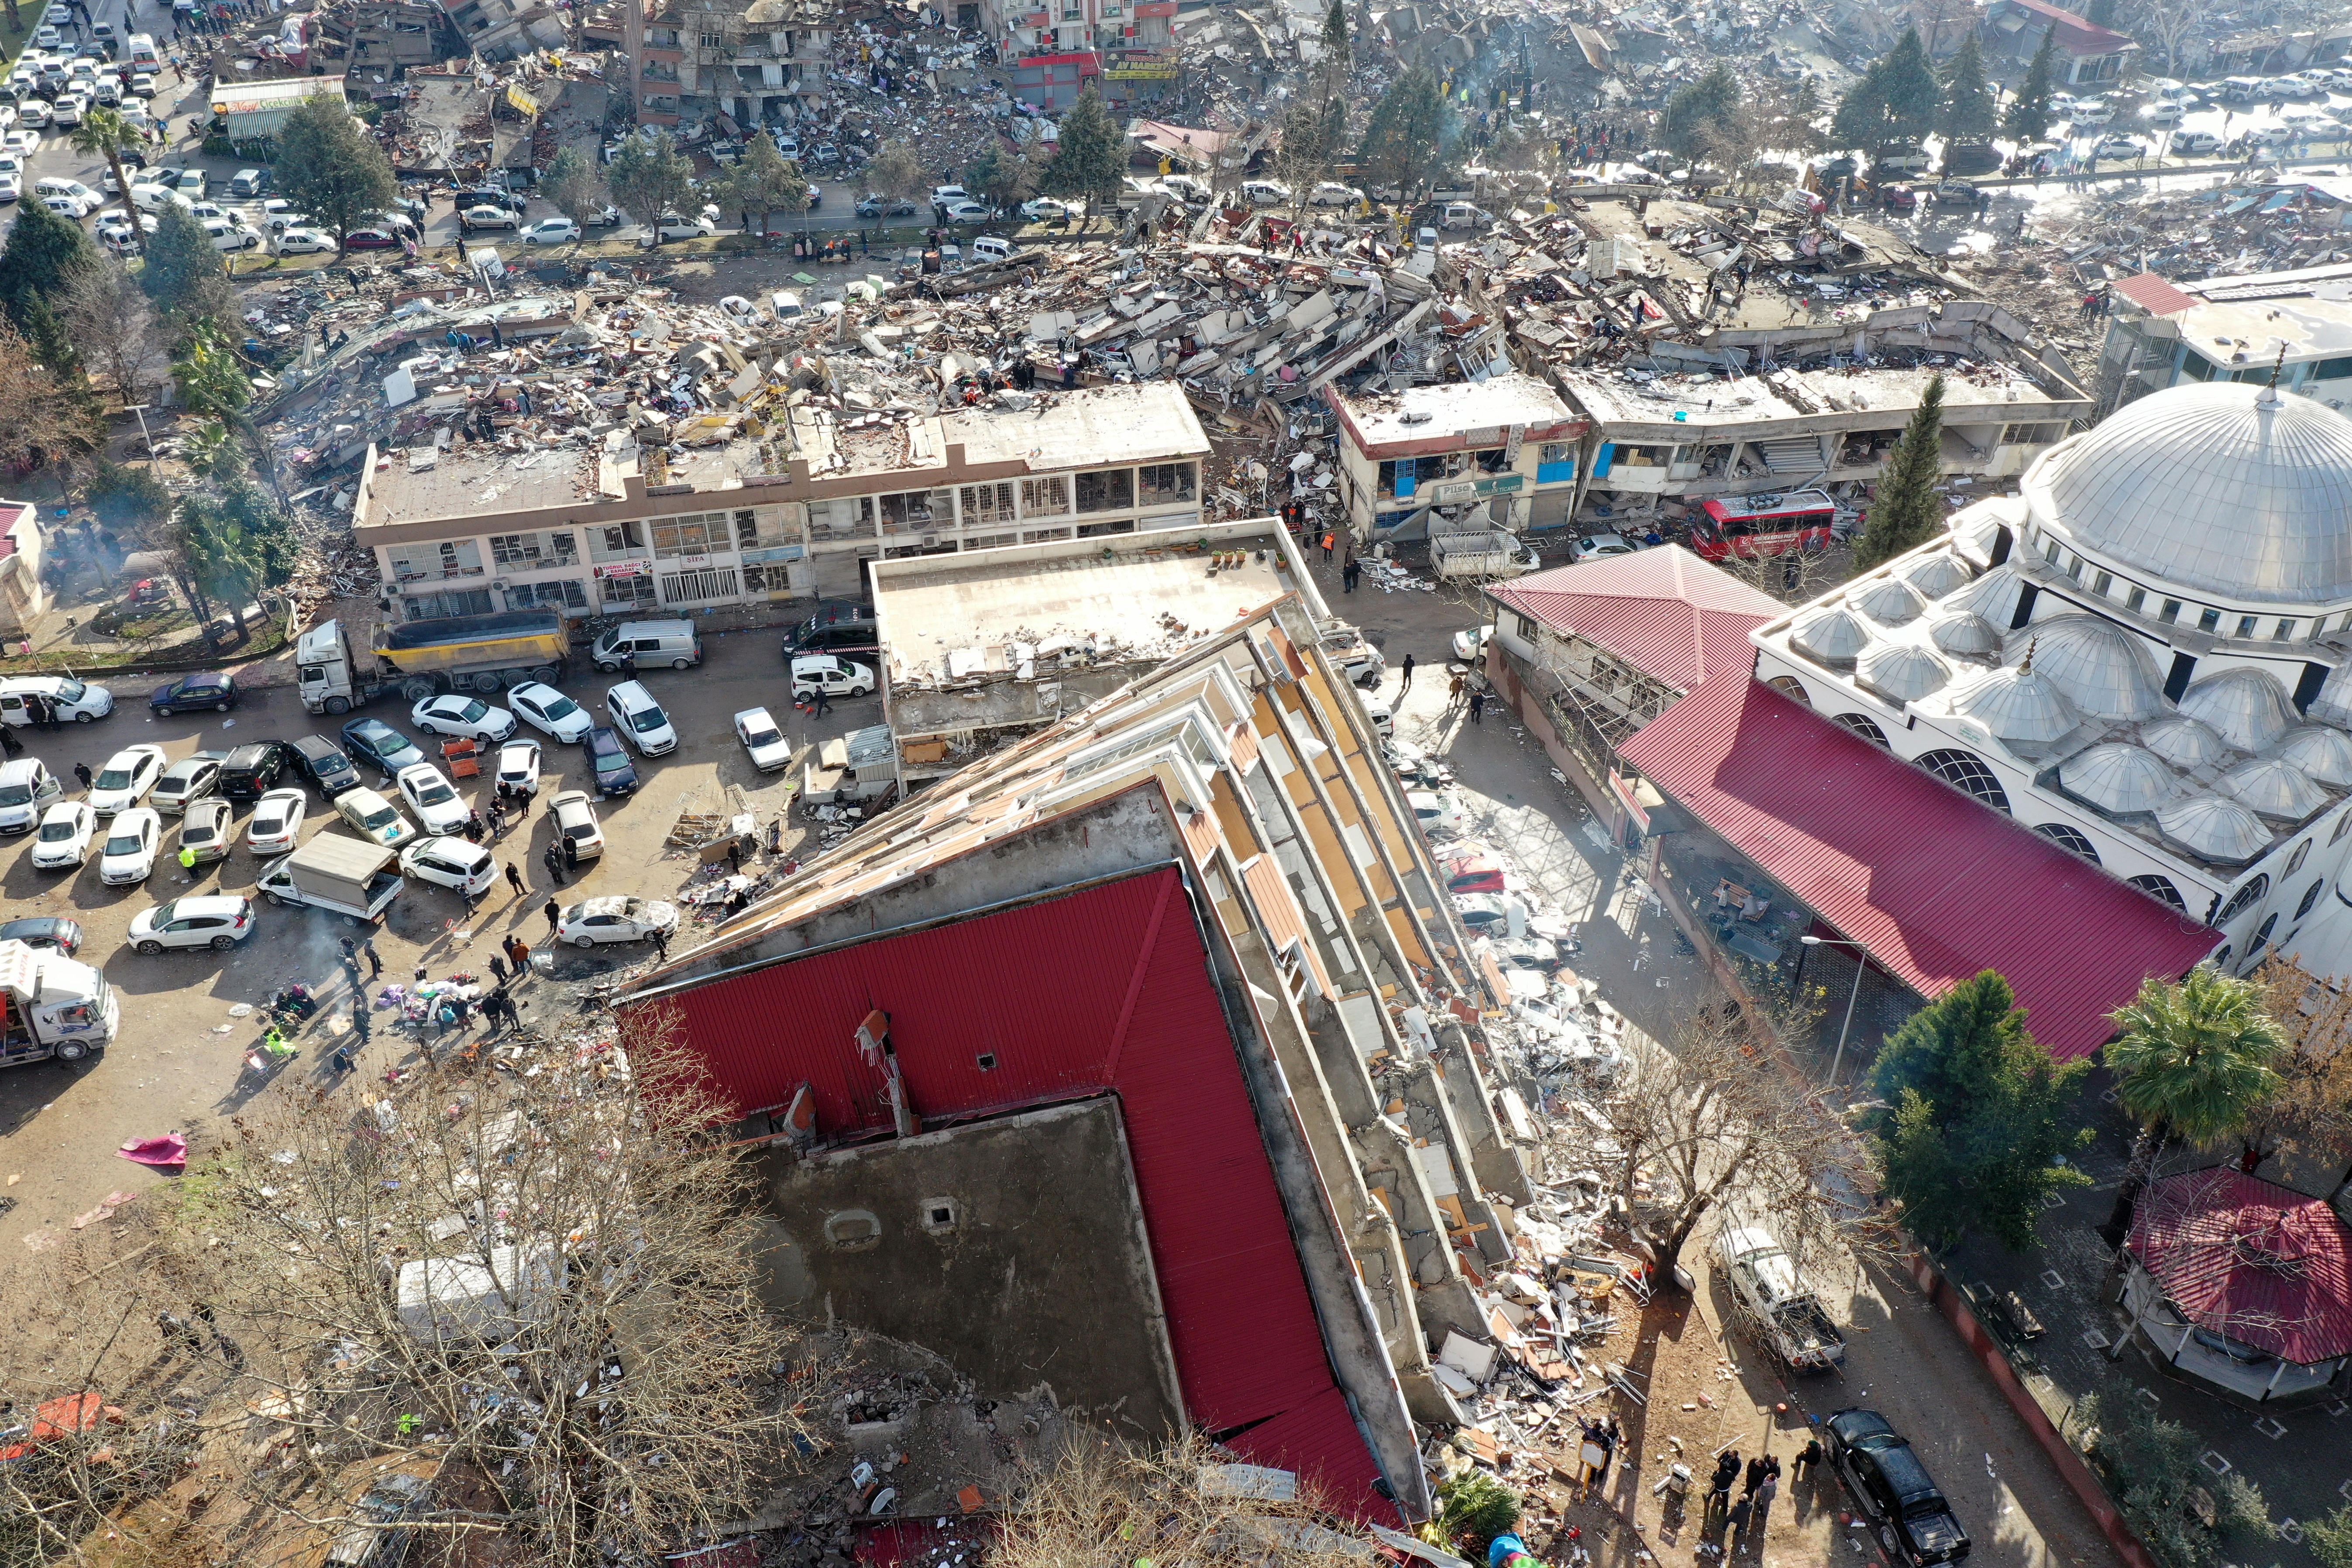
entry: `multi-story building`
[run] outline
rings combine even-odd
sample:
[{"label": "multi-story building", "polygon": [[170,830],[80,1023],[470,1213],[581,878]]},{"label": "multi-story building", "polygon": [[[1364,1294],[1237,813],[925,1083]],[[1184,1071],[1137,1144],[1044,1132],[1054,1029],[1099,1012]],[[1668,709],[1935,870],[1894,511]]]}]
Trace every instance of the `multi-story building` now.
[{"label": "multi-story building", "polygon": [[979,26],[996,45],[1003,63],[1013,70],[1014,95],[1051,113],[1068,109],[1091,80],[1112,104],[1129,104],[1155,97],[1175,81],[1179,74],[1172,28],[1178,0],[985,0],[958,8],[974,18],[959,26]]},{"label": "multi-story building", "polygon": [[1210,445],[1180,388],[1151,383],[1057,395],[1030,409],[975,408],[941,416],[842,416],[810,405],[772,411],[772,426],[753,411],[680,422],[668,447],[644,447],[619,431],[602,446],[512,452],[458,444],[370,452],[353,514],[354,537],[373,552],[403,619],[545,605],[575,614],[611,613],[863,593],[869,561],[1198,526],[1202,465]]},{"label": "multi-story building", "polygon": [[669,125],[703,121],[723,111],[741,123],[795,124],[825,91],[824,79],[837,16],[830,0],[752,0],[747,5],[721,0],[624,0],[622,10],[625,68],[631,75],[631,97],[639,124]]},{"label": "multi-story building", "polygon": [[1464,1424],[1434,1363],[1450,1333],[1494,1342],[1497,1320],[1479,1284],[1514,1267],[1513,1215],[1531,1195],[1522,1153],[1497,1114],[1481,1016],[1496,1004],[1413,812],[1304,598],[1287,593],[1207,630],[1151,673],[915,795],[803,865],[779,889],[635,982],[624,1012],[642,1010],[705,1062],[740,1140],[756,1141],[775,1311],[908,1340],[946,1359],[983,1399],[1034,1387],[1046,1361],[1056,1402],[1149,1441],[1181,1425],[1213,1432],[1249,1462],[1296,1471],[1333,1512],[1396,1523],[1431,1511],[1416,1428]]},{"label": "multi-story building", "polygon": [[2343,411],[2352,401],[2352,264],[2337,263],[2279,272],[2228,276],[2177,283],[2147,272],[2116,283],[2095,388],[2101,416],[2148,393],[2186,383],[2222,381],[2270,384]]},{"label": "multi-story building", "polygon": [[1580,445],[1588,426],[1544,381],[1520,372],[1506,372],[1479,381],[1415,386],[1401,391],[1353,395],[1328,386],[1324,394],[1338,416],[1341,496],[1351,530],[1361,545],[1426,537],[1432,516],[1450,520],[1483,503],[1496,527],[1511,530],[1556,528],[1566,524],[1577,486]]}]

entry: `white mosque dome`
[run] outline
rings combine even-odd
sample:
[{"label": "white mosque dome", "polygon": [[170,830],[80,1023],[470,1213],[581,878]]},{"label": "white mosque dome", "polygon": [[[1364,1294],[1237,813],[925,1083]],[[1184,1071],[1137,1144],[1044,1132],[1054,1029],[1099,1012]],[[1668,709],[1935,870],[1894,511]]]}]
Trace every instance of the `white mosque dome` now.
[{"label": "white mosque dome", "polygon": [[1893,626],[1904,625],[1917,618],[1926,607],[1921,596],[1904,581],[1890,577],[1871,584],[1850,594],[1847,603],[1882,626]]},{"label": "white mosque dome", "polygon": [[2169,591],[2184,588],[2255,603],[2330,604],[2352,597],[2352,421],[2315,402],[2248,384],[2219,382],[2178,385],[2135,401],[2093,429],[2062,443],[2036,459],[2021,486],[2034,518],[2086,550],[2158,578]]},{"label": "white mosque dome", "polygon": [[1906,702],[1941,689],[1952,679],[1953,669],[1946,660],[1926,648],[1911,643],[1877,643],[1859,656],[1859,678],[1863,682],[1899,702]]},{"label": "white mosque dome", "polygon": [[2045,743],[2058,740],[2082,723],[2082,714],[2051,679],[2037,669],[2021,668],[1995,668],[1954,693],[1948,700],[1953,712],[1977,721],[2000,741],[2021,743]]},{"label": "white mosque dome", "polygon": [[1965,586],[1971,581],[1971,574],[1964,563],[1949,553],[1937,552],[1920,556],[1901,570],[1900,576],[1927,600],[1939,600]]},{"label": "white mosque dome", "polygon": [[2251,752],[2264,749],[2296,722],[2298,717],[2279,680],[2265,670],[2240,666],[2198,680],[2189,687],[2179,703],[2180,712],[2207,723],[2233,747]]},{"label": "white mosque dome", "polygon": [[1945,653],[1959,657],[1990,658],[1998,654],[2000,645],[2000,635],[1992,624],[1979,615],[1965,610],[1944,610],[1927,625],[1930,640]]},{"label": "white mosque dome", "polygon": [[1995,626],[2006,628],[2013,618],[2025,581],[2014,567],[2006,564],[1992,569],[1945,600],[1945,607],[1973,612]]},{"label": "white mosque dome", "polygon": [[2275,755],[2320,783],[2339,787],[2352,787],[2352,737],[2329,725],[2304,724],[2290,731],[2276,748]]},{"label": "white mosque dome", "polygon": [[2211,793],[2200,792],[2158,810],[2156,816],[2159,830],[2168,838],[2195,854],[2210,859],[2231,861],[2250,860],[2269,845],[2272,836],[2251,809],[2238,802]]},{"label": "white mosque dome", "polygon": [[2180,791],[2180,779],[2162,760],[2145,748],[2126,742],[2109,742],[2090,748],[2063,763],[2059,771],[2061,783],[2070,792],[2103,810],[2119,814],[2155,811]]},{"label": "white mosque dome", "polygon": [[2067,614],[2010,633],[2004,657],[2019,662],[2030,656],[2036,673],[2048,676],[2084,712],[2115,721],[2139,721],[2159,717],[2168,709],[2156,660],[2142,639],[2113,623],[2088,614]]},{"label": "white mosque dome", "polygon": [[1843,605],[1833,605],[1820,608],[1796,620],[1789,636],[1792,646],[1820,660],[1833,663],[1850,662],[1872,641],[1873,632],[1857,615]]},{"label": "white mosque dome", "polygon": [[2146,725],[2141,731],[2142,744],[2160,757],[2180,768],[2192,769],[2214,763],[2227,754],[2228,743],[2210,726],[2193,718],[2175,717]]},{"label": "white mosque dome", "polygon": [[2276,757],[2245,763],[2219,780],[2217,787],[2261,815],[2291,820],[2302,820],[2328,803],[2329,795],[2293,765]]}]

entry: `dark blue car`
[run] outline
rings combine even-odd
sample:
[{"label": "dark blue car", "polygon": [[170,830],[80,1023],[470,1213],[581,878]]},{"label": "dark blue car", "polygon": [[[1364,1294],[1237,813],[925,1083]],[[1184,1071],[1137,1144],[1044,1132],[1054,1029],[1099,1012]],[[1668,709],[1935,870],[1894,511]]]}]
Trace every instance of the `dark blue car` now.
[{"label": "dark blue car", "polygon": [[361,718],[344,724],[341,732],[347,750],[358,760],[373,764],[389,777],[402,768],[429,760],[416,743],[379,719]]},{"label": "dark blue car", "polygon": [[638,780],[633,763],[616,731],[609,726],[599,726],[591,730],[583,739],[583,750],[590,763],[594,789],[599,795],[630,794],[637,787]]},{"label": "dark blue car", "polygon": [[204,709],[226,712],[237,706],[240,695],[232,676],[223,671],[190,674],[154,690],[148,699],[152,712],[157,716],[169,716],[184,711]]}]

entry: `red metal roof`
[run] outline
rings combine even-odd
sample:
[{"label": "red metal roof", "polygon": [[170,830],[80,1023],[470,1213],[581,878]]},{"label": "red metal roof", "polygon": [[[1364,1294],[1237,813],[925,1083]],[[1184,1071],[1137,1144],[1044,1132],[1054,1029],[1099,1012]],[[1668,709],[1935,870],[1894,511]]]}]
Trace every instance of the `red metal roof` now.
[{"label": "red metal roof", "polygon": [[1988,968],[2001,973],[2028,1013],[2032,1033],[2063,1060],[2090,1055],[2114,1032],[2107,1016],[2134,996],[2146,975],[2182,975],[2221,941],[2220,933],[2181,915],[1929,774],[1752,679],[1714,679],[1649,723],[1621,749],[1622,757],[1888,971],[1930,999]]},{"label": "red metal roof", "polygon": [[2325,1201],[2226,1166],[2178,1174],[2151,1184],[2136,1209],[2129,1250],[2191,1322],[2300,1365],[2316,1364],[2352,1352],[2352,1233]]},{"label": "red metal roof", "polygon": [[2158,275],[2145,272],[2113,284],[2116,291],[2156,315],[2169,315],[2189,309],[2201,302]]},{"label": "red metal roof", "polygon": [[2089,22],[2082,16],[2045,0],[2006,0],[2010,4],[2056,27],[2058,47],[2074,56],[2088,56],[2137,49],[2138,46],[2129,37]]},{"label": "red metal roof", "polygon": [[1159,870],[1006,911],[873,940],[709,982],[666,996],[737,1112],[783,1104],[803,1082],[813,1089],[821,1135],[890,1129],[880,1073],[862,1059],[853,1034],[871,1009],[883,1009],[912,1109],[925,1120],[971,1117],[1109,1092],[1118,1097],[1182,1393],[1193,1421],[1251,1461],[1315,1476],[1337,1506],[1391,1524],[1397,1510],[1371,1490],[1379,1468],[1354,1420],[1326,1417],[1345,1409],[1188,898],[1177,871]]},{"label": "red metal roof", "polygon": [[1755,626],[1786,613],[1787,606],[1676,545],[1666,545],[1533,574],[1489,589],[1490,595],[1556,632],[1576,634],[1661,681],[1687,692],[1707,676],[1732,668],[1752,669],[1754,653],[1746,635]]}]

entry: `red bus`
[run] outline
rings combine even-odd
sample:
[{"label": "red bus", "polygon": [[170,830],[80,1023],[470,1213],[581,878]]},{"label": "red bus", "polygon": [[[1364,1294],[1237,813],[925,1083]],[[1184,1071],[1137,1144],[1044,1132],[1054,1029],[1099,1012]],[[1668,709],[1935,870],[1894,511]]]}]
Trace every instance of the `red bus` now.
[{"label": "red bus", "polygon": [[1702,558],[1718,562],[1733,555],[1751,558],[1776,555],[1792,549],[1823,550],[1831,545],[1837,503],[1822,489],[1804,489],[1781,495],[1706,500],[1693,522],[1693,548]]}]

